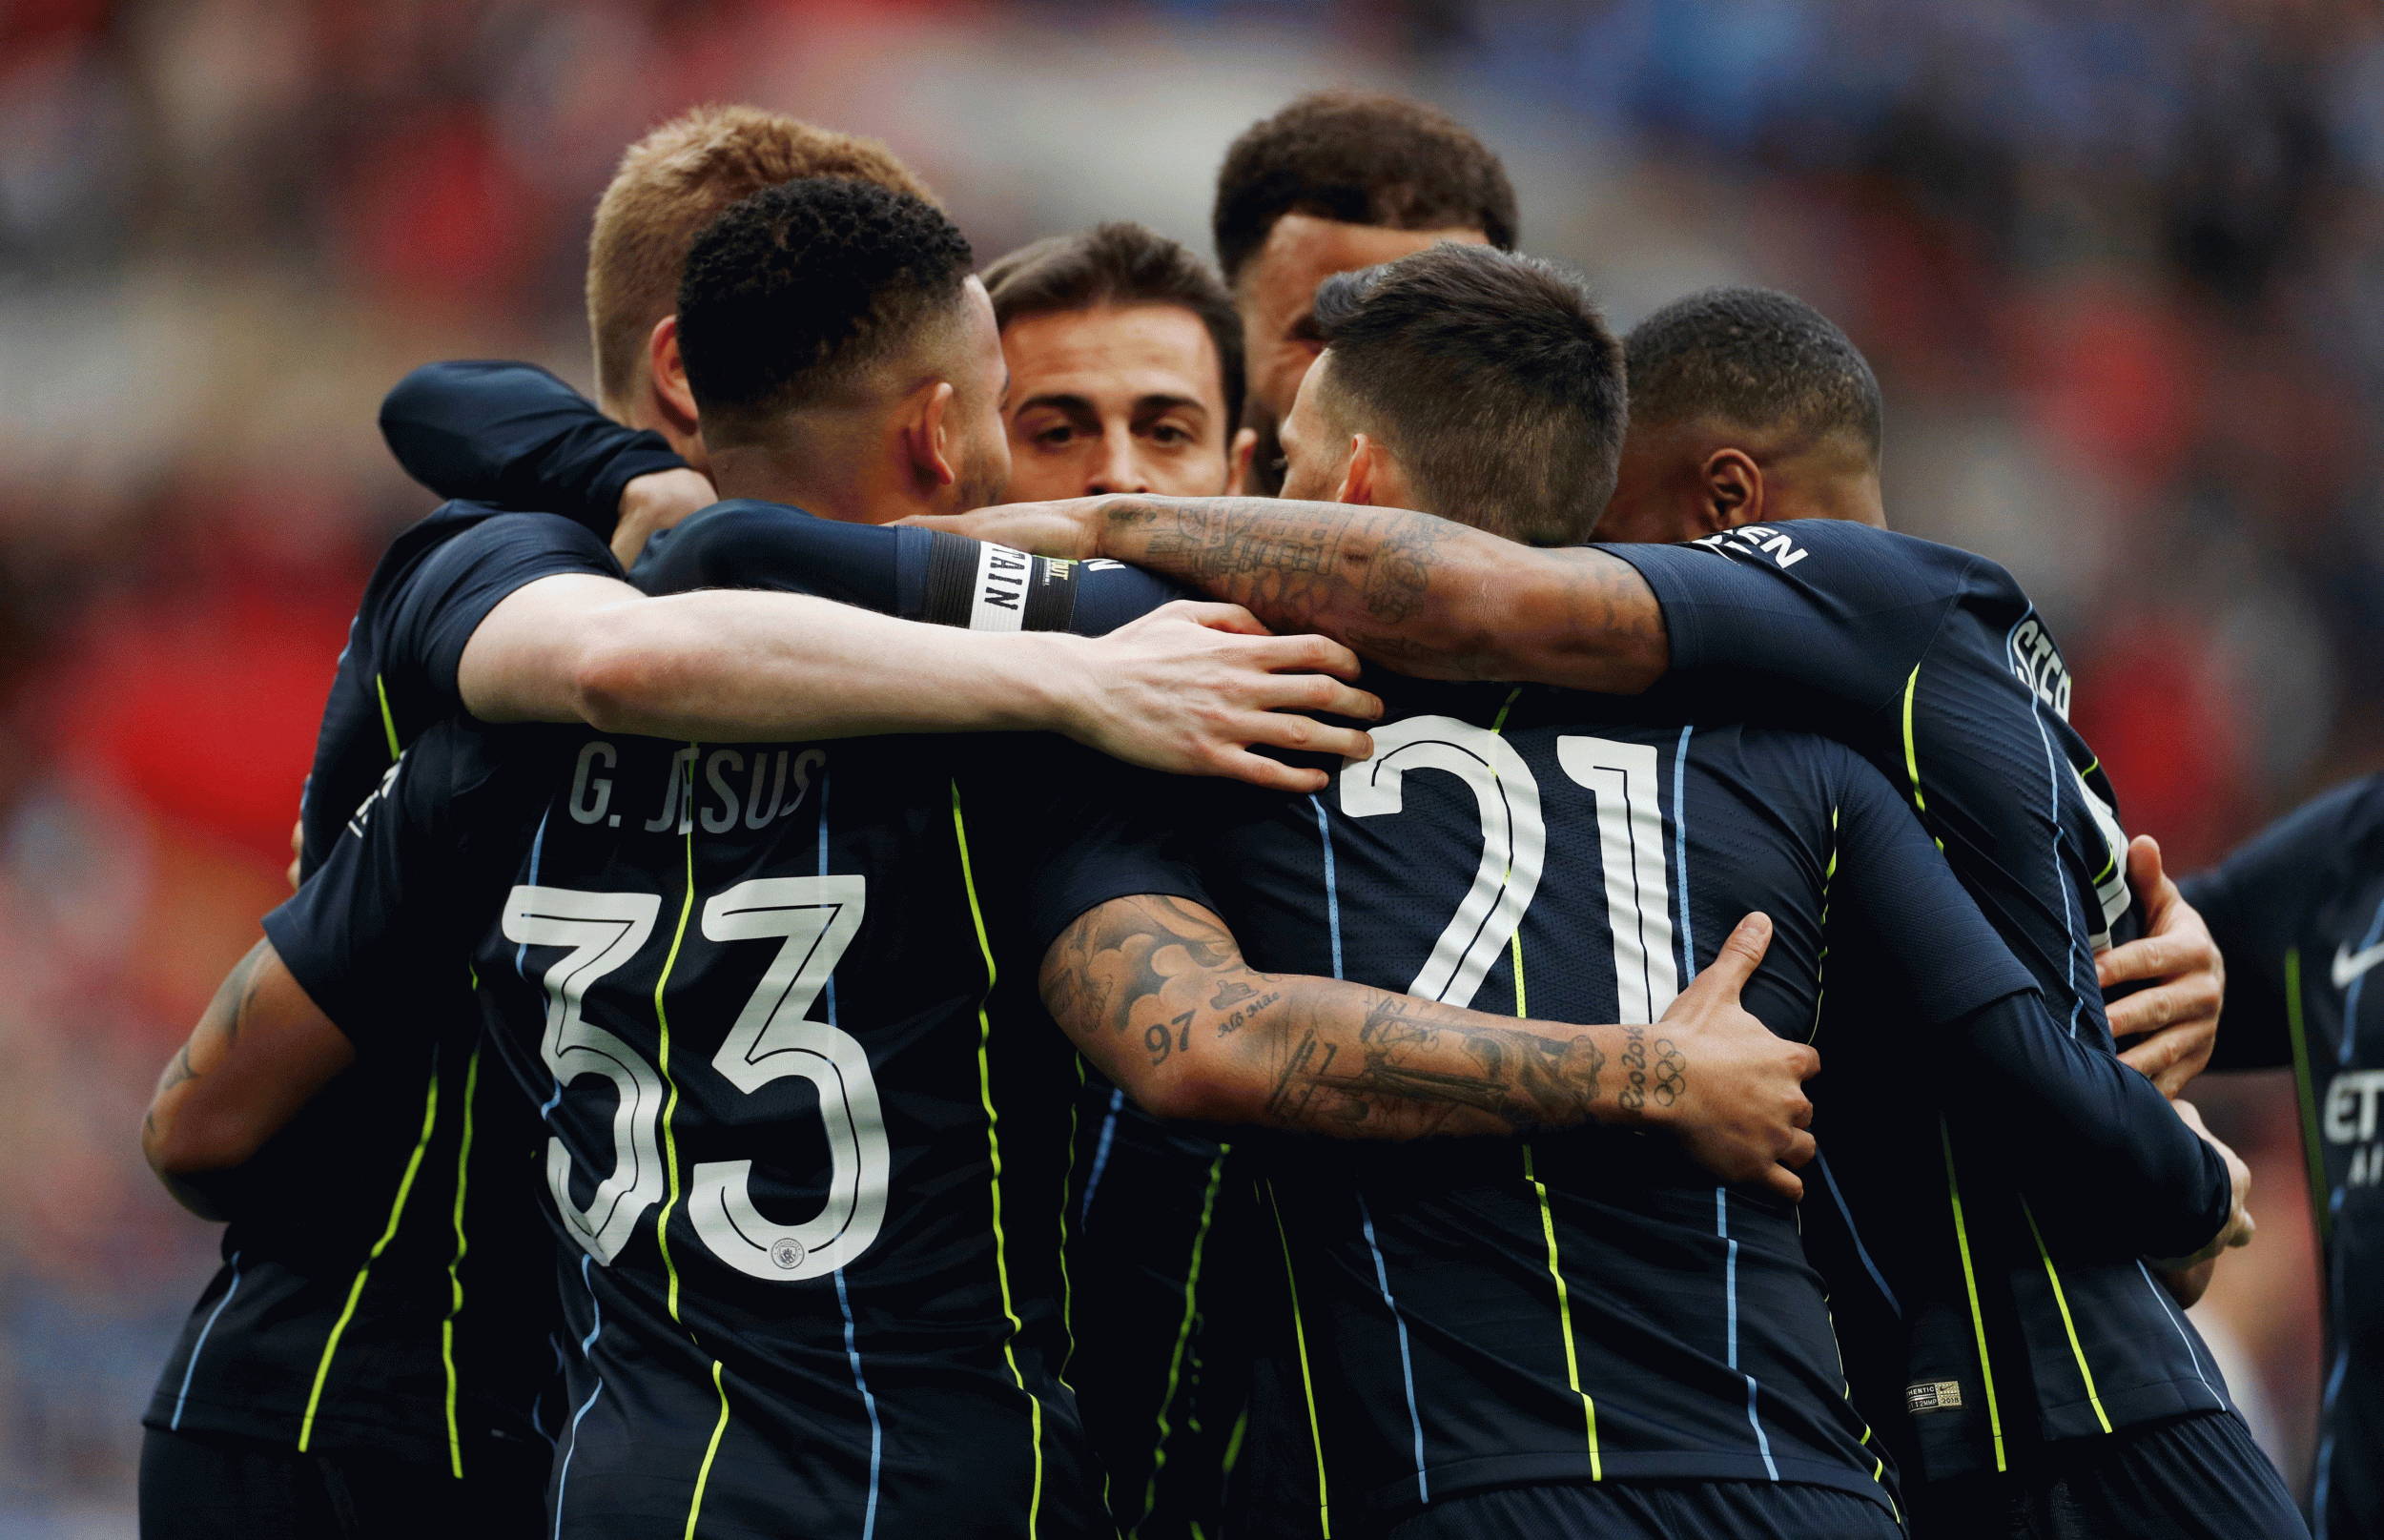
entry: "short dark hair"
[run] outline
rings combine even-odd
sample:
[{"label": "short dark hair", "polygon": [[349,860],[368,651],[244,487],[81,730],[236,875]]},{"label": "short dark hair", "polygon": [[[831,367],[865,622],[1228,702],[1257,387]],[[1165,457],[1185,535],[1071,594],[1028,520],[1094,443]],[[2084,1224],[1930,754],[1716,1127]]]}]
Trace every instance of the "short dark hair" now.
[{"label": "short dark hair", "polygon": [[1004,328],[1019,317],[1115,305],[1153,303],[1178,305],[1193,313],[1205,325],[1219,356],[1228,438],[1239,420],[1244,392],[1243,339],[1241,321],[1228,290],[1208,264],[1185,246],[1136,222],[1112,220],[1078,234],[1050,237],[1007,254],[983,271],[998,325]]},{"label": "short dark hair", "polygon": [[1880,386],[1866,359],[1839,327],[1812,306],[1785,293],[1756,287],[1714,287],[1659,308],[1631,331],[1625,342],[1633,413],[1644,424],[1675,423],[1711,415],[1746,428],[1798,428],[1819,436],[1838,430],[1857,434],[1876,460],[1881,447],[1882,418]]},{"label": "short dark hair", "polygon": [[921,197],[874,183],[841,177],[807,177],[769,187],[727,208],[693,242],[677,298],[681,354],[710,441],[735,442],[765,437],[770,420],[828,401],[857,385],[862,373],[899,349],[922,324],[948,313],[974,265],[971,247],[953,222]]},{"label": "short dark hair", "polygon": [[1229,149],[1219,176],[1211,228],[1225,279],[1235,281],[1284,215],[1299,213],[1347,223],[1408,230],[1449,228],[1479,230],[1499,249],[1511,249],[1517,237],[1516,195],[1497,156],[1469,130],[1433,107],[1398,96],[1361,92],[1328,92],[1307,94],[1245,131]]},{"label": "short dark hair", "polygon": [[1444,242],[1392,262],[1326,278],[1316,294],[1313,312],[1328,351],[1325,388],[1351,403],[1351,427],[1380,436],[1433,511],[1509,538],[1539,544],[1573,544],[1586,537],[1613,493],[1629,409],[1621,348],[1582,284],[1543,261],[1478,245]]}]

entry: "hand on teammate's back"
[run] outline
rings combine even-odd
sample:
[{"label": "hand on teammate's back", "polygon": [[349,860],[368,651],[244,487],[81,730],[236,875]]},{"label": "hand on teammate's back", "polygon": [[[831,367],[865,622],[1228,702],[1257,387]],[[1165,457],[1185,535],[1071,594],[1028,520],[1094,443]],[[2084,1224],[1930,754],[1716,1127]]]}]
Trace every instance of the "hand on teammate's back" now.
[{"label": "hand on teammate's back", "polygon": [[2176,884],[2163,871],[2159,845],[2150,836],[2138,835],[2127,852],[2128,881],[2144,897],[2148,920],[2148,935],[2105,953],[2097,962],[2098,983],[2107,990],[2117,983],[2152,979],[2155,985],[2108,1004],[2107,1016],[2114,1038],[2143,1037],[2120,1056],[2174,1099],[2208,1062],[2213,1049],[2224,993],[2224,959],[2200,914],[2184,900]]},{"label": "hand on teammate's back", "polygon": [[1360,760],[1372,754],[1372,739],[1362,729],[1330,726],[1300,711],[1370,722],[1382,714],[1380,699],[1343,681],[1357,677],[1360,662],[1346,647],[1315,635],[1274,636],[1240,606],[1178,600],[1083,646],[1081,677],[1069,682],[1066,735],[1114,757],[1163,771],[1233,777],[1275,790],[1312,793],[1328,784],[1325,770],[1289,766],[1251,750],[1258,745]]},{"label": "hand on teammate's back", "polygon": [[1001,544],[1044,557],[1083,561],[1100,556],[1100,521],[1104,498],[1088,497],[1046,502],[998,504],[962,514],[943,516],[915,515],[899,522]]},{"label": "hand on teammate's back", "polygon": [[685,467],[652,472],[634,478],[624,486],[619,504],[618,521],[609,546],[625,570],[634,565],[648,539],[656,532],[674,527],[682,519],[720,500],[712,483],[700,472]]},{"label": "hand on teammate's back", "polygon": [[[1811,1160],[1817,1145],[1808,1129],[1813,1110],[1801,1083],[1819,1070],[1819,1056],[1812,1047],[1778,1037],[1740,1005],[1740,993],[1767,952],[1773,930],[1768,916],[1752,913],[1739,922],[1716,957],[1675,998],[1657,1025],[1664,1034],[1643,1057],[1626,1052],[1620,1064],[1629,1097],[1645,1075],[1654,1090],[1646,1108],[1650,1123],[1669,1127],[1693,1158],[1725,1181],[1759,1182],[1789,1201],[1800,1200],[1804,1186],[1791,1169]],[[1667,1078],[1662,1067],[1669,1058],[1686,1059],[1696,1073]],[[1668,1078],[1683,1082],[1668,1092]]]},{"label": "hand on teammate's back", "polygon": [[2231,1182],[2232,1201],[2228,1222],[2205,1247],[2187,1258],[2151,1260],[2152,1270],[2182,1307],[2197,1303],[2210,1281],[2218,1256],[2226,1250],[2249,1244],[2257,1228],[2247,1204],[2250,1176],[2248,1164],[2229,1146],[2210,1134],[2194,1104],[2182,1100],[2171,1100],[2179,1118],[2223,1156]]}]

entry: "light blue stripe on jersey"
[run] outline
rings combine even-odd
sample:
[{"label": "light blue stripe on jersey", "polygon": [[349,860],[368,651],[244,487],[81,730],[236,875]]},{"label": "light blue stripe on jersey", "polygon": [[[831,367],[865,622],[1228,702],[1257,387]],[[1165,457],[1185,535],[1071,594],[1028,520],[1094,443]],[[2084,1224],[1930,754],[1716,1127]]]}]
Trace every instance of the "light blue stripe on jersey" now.
[{"label": "light blue stripe on jersey", "polygon": [[177,1430],[194,1375],[196,1363],[215,1324],[236,1291],[239,1282],[239,1252],[236,1251],[231,1258],[232,1280],[225,1295],[209,1317],[193,1347],[170,1423],[170,1430]]},{"label": "light blue stripe on jersey", "polygon": [[850,1306],[844,1268],[839,1267],[832,1275],[843,1321],[848,1354],[857,1388],[863,1400],[871,1427],[871,1457],[869,1486],[862,1540],[873,1540],[874,1519],[878,1505],[882,1456],[882,1430],[874,1399],[866,1383],[856,1343],[854,1318]]},{"label": "light blue stripe on jersey", "polygon": [[1380,1292],[1396,1326],[1407,1403],[1412,1430],[1413,1452],[1420,1503],[1429,1504],[1429,1496],[1424,1450],[1424,1437],[1417,1406],[1408,1332],[1388,1285],[1386,1265],[1364,1197],[1356,1195],[1364,1233],[1371,1253]]},{"label": "light blue stripe on jersey", "polygon": [[[528,873],[528,886],[537,887],[543,852],[543,840],[551,808],[546,814],[543,814],[534,839]],[[564,1082],[558,1078],[552,1095],[539,1107],[539,1116],[545,1120],[559,1104],[565,1089]],[[527,942],[524,941],[517,946],[516,970],[524,982],[532,982],[526,971],[526,955]]]},{"label": "light blue stripe on jersey", "polygon": [[[2050,853],[2053,884],[2063,894],[2063,922],[2070,942],[2066,950],[2072,962],[2071,984],[2072,1004],[2067,1031],[2074,1041],[2086,997],[2084,990],[2091,986],[2100,994],[2090,953],[2084,954],[2085,947],[2072,908],[2074,899],[2061,855],[2061,784],[2059,771],[2065,762],[2058,753],[2044,720],[2044,705],[2031,692],[2030,710],[2047,758],[2049,805],[2047,817],[2053,831]],[[2083,962],[2086,975],[2082,983],[2075,967]],[[2113,858],[2124,861],[2124,852]]]},{"label": "light blue stripe on jersey", "polygon": [[1844,1222],[1860,1263],[1899,1320],[1902,1319],[1901,1304],[1862,1242],[1849,1208],[1836,1183],[1825,1160],[1817,1152],[1814,1161]]},{"label": "light blue stripe on jersey", "polygon": [[[575,1411],[570,1427],[570,1441],[565,1449],[565,1457],[556,1478],[555,1509],[550,1535],[553,1540],[559,1540],[563,1511],[571,1460],[576,1451],[576,1437],[581,1423],[603,1389],[603,1378],[599,1375],[589,1396]],[[589,1358],[592,1345],[601,1331],[601,1305],[589,1281],[590,1257],[584,1255],[581,1261],[584,1286],[588,1286],[593,1321],[590,1331],[580,1343],[584,1358]]]},{"label": "light blue stripe on jersey", "polygon": [[1089,1223],[1089,1211],[1113,1146],[1115,1133],[1125,1100],[1125,1095],[1121,1088],[1114,1088],[1098,1140],[1080,1206],[1079,1223]]},{"label": "light blue stripe on jersey", "polygon": [[1689,899],[1685,840],[1685,768],[1694,726],[1683,726],[1675,751],[1673,780],[1674,819],[1675,835],[1675,879],[1679,895],[1679,926],[1681,963],[1679,977],[1684,985],[1695,977],[1697,969]]},{"label": "light blue stripe on jersey", "polygon": [[[1737,1304],[1736,1291],[1737,1263],[1739,1242],[1729,1238],[1727,1224],[1727,1189],[1717,1186],[1716,1190],[1717,1236],[1724,1239],[1727,1246],[1726,1270],[1727,1362],[1732,1370],[1738,1369]],[[1741,1371],[1747,1389],[1747,1416],[1756,1436],[1761,1457],[1770,1479],[1777,1482],[1779,1475],[1757,1413],[1757,1385],[1755,1379]]]},{"label": "light blue stripe on jersey", "polygon": [[[2232,1406],[2227,1395],[2212,1384],[2202,1368],[2204,1349],[2197,1349],[2195,1339],[2188,1328],[2184,1315],[2179,1311],[2168,1290],[2157,1283],[2140,1260],[2137,1264],[2153,1296],[2163,1306],[2172,1325],[2189,1350],[2189,1362],[2193,1365],[2197,1377],[2207,1389],[2225,1406]],[[2215,1370],[2218,1366],[2213,1359],[2210,1366]]]},{"label": "light blue stripe on jersey", "polygon": [[1322,845],[1332,972],[1332,976],[1337,979],[1343,978],[1343,958],[1334,851],[1327,811],[1317,795],[1311,794],[1309,799],[1316,811]]}]

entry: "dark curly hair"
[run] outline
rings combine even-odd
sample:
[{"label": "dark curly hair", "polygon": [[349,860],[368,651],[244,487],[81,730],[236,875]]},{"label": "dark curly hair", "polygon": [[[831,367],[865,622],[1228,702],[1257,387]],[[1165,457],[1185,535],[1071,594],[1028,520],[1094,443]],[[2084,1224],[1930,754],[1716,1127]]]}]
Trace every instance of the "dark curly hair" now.
[{"label": "dark curly hair", "polygon": [[1505,537],[1545,546],[1578,544],[1596,522],[1613,489],[1629,408],[1621,348],[1580,282],[1542,261],[1488,247],[1446,241],[1390,263],[1327,277],[1316,292],[1313,314],[1326,343],[1323,408],[1353,431],[1368,432],[1391,450],[1428,510]]},{"label": "dark curly hair", "polygon": [[1498,157],[1466,128],[1433,107],[1391,94],[1342,91],[1307,94],[1246,130],[1230,147],[1219,175],[1211,224],[1218,258],[1228,282],[1235,281],[1284,215],[1300,213],[1342,222],[1407,230],[1459,228],[1482,231],[1493,246],[1511,250],[1517,236],[1516,195]]},{"label": "dark curly hair", "polygon": [[1857,435],[1876,460],[1881,448],[1882,418],[1880,389],[1866,359],[1839,327],[1813,307],[1788,294],[1757,287],[1717,287],[1693,294],[1656,310],[1629,333],[1625,344],[1634,416],[1643,424],[1676,423],[1710,415],[1747,429],[1794,428],[1818,436],[1838,430]]},{"label": "dark curly hair", "polygon": [[1227,290],[1206,262],[1186,247],[1138,223],[1112,220],[1078,234],[1046,238],[1002,257],[982,273],[1000,327],[1020,317],[1110,305],[1172,304],[1192,312],[1206,327],[1219,357],[1227,425],[1239,421],[1244,389],[1243,336],[1241,320]]},{"label": "dark curly hair", "polygon": [[688,257],[678,298],[680,350],[709,441],[749,442],[767,436],[771,421],[829,400],[857,385],[861,375],[913,339],[921,326],[948,317],[974,262],[968,240],[938,210],[918,196],[867,181],[812,176],[769,187],[728,208],[696,238]]}]

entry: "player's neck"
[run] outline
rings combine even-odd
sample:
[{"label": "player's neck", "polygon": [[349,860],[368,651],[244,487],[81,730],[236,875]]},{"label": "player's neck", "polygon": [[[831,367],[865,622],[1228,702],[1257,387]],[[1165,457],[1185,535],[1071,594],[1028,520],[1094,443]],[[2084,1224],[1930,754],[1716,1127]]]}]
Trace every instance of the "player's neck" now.
[{"label": "player's neck", "polygon": [[885,524],[916,513],[954,512],[911,487],[896,467],[873,457],[856,462],[786,446],[745,445],[714,449],[710,454],[714,484],[724,499],[746,498],[794,505],[823,519],[854,524]]}]

